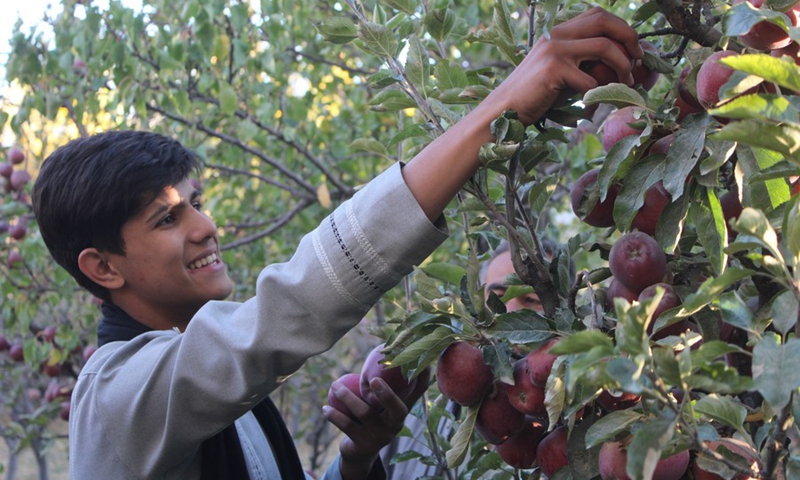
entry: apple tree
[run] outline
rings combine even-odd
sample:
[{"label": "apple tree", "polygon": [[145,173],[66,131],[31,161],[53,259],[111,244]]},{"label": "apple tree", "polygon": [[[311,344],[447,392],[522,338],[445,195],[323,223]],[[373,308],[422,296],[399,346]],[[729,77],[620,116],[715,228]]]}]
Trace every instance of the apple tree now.
[{"label": "apple tree", "polygon": [[[551,478],[795,478],[798,474],[797,388],[798,272],[798,127],[797,4],[790,2],[681,3],[658,0],[635,5],[607,5],[639,30],[646,57],[632,64],[636,86],[624,86],[600,63],[581,66],[598,80],[598,87],[555,107],[538,124],[525,128],[510,111],[493,122],[494,140],[481,151],[482,169],[470,181],[450,211],[451,225],[463,232],[463,247],[454,261],[427,263],[416,272],[412,306],[385,327],[388,357],[411,376],[436,365],[436,384],[419,414],[430,426],[426,434],[442,454],[424,459],[414,452],[403,452],[394,459],[441,465],[445,478],[518,478],[541,475]],[[325,20],[317,28],[331,43],[353,44],[383,60],[382,68],[367,81],[381,88],[372,103],[403,116],[411,107],[415,118],[389,139],[389,145],[414,141],[401,159],[410,159],[418,147],[451,125],[491,90],[549,28],[586,8],[569,2],[494,2],[492,14],[477,25],[465,24],[455,3],[389,0],[367,3],[349,1],[350,11]],[[504,298],[483,294],[478,265],[501,240],[507,240],[517,275]],[[442,399],[462,405],[454,436],[439,436]],[[544,311],[506,311],[503,301],[532,290],[539,295]],[[502,63],[490,69],[470,56],[475,45],[490,45]],[[546,236],[563,245],[549,259],[541,245]]]}]

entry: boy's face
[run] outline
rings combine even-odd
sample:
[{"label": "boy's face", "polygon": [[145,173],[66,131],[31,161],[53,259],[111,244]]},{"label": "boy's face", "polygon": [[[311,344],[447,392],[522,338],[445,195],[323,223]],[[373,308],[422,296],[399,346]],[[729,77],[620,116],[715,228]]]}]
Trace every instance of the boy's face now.
[{"label": "boy's face", "polygon": [[[487,297],[490,292],[494,292],[497,296],[502,298],[506,291],[507,287],[504,282],[507,276],[515,273],[515,272],[509,251],[504,251],[491,260],[486,271],[486,283],[485,290]],[[540,312],[544,310],[537,294],[532,292],[527,294],[513,298],[505,303],[507,311],[509,312],[525,308]]]},{"label": "boy's face", "polygon": [[157,317],[158,321],[183,328],[194,313],[210,300],[222,300],[232,292],[232,285],[220,256],[217,230],[213,221],[202,211],[199,193],[187,179],[176,185],[168,187],[140,213],[125,224],[122,229],[125,251],[125,255],[110,255],[110,263],[117,269],[126,282],[119,290],[112,290],[112,299],[129,305],[133,301],[137,308]]}]

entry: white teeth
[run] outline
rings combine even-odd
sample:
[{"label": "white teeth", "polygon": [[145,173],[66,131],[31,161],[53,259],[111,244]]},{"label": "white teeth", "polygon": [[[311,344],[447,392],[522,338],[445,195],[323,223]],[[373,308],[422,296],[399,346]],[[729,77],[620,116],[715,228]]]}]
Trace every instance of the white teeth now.
[{"label": "white teeth", "polygon": [[217,257],[216,253],[213,253],[201,259],[194,262],[189,265],[189,269],[199,269],[203,267],[216,262],[217,261]]}]

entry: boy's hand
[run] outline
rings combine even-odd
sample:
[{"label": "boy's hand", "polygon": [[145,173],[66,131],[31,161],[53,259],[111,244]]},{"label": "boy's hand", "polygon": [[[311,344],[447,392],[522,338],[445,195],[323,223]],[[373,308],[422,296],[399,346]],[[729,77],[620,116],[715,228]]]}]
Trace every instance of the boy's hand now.
[{"label": "boy's hand", "polygon": [[355,419],[329,406],[324,406],[323,410],[325,418],[347,435],[340,444],[341,457],[340,468],[343,480],[355,480],[367,477],[381,449],[392,441],[402,429],[407,415],[410,409],[428,387],[431,374],[427,368],[419,377],[414,391],[404,400],[397,396],[382,379],[376,378],[371,381],[370,385],[383,407],[383,412],[373,408],[351,391],[342,385],[333,385],[334,393],[339,401],[347,407]]},{"label": "boy's hand", "polygon": [[[564,92],[584,92],[597,86],[597,80],[579,68],[582,62],[601,61],[614,70],[621,82],[633,85],[631,58],[640,59],[643,55],[636,31],[620,18],[600,8],[596,7],[552,28],[549,38],[540,38],[522,62],[492,94],[508,105],[509,109],[516,111],[525,124],[531,124],[540,118],[553,104],[555,99],[564,97]],[[627,55],[614,45],[614,39],[625,47]]]}]

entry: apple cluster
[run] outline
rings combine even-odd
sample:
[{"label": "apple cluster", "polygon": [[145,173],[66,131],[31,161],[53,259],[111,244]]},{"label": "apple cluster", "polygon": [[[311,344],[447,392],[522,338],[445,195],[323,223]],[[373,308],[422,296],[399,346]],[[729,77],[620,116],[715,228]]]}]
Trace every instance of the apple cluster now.
[{"label": "apple cluster", "polygon": [[[444,350],[437,361],[436,374],[437,387],[444,396],[462,406],[477,408],[475,429],[486,442],[495,446],[495,450],[506,463],[517,468],[525,469],[551,461],[554,453],[545,448],[539,453],[539,445],[552,435],[555,431],[548,433],[549,422],[545,399],[545,390],[556,356],[549,351],[559,341],[559,337],[553,337],[517,360],[513,366],[513,386],[495,379],[491,367],[485,363],[482,351],[479,346],[466,341],[455,341]],[[566,447],[562,452],[566,459]]]},{"label": "apple cluster", "polygon": [[[26,157],[23,151],[17,146],[12,146],[6,153],[6,161],[0,164],[0,181],[3,185],[3,190],[12,201],[30,205],[30,198],[24,189],[31,179],[30,173],[24,168],[20,167],[25,161]],[[21,241],[27,234],[28,224],[28,217],[23,215],[8,219],[0,217],[0,235],[7,234],[12,241]],[[11,248],[7,254],[6,263],[7,268],[13,268],[22,263],[23,258],[18,248]],[[0,196],[0,205],[4,204],[6,200]]]},{"label": "apple cluster", "polygon": [[[382,404],[370,387],[371,379],[378,378],[384,380],[391,390],[399,397],[404,400],[408,399],[417,386],[419,376],[409,379],[405,375],[399,366],[389,366],[384,362],[386,345],[382,343],[373,348],[367,356],[359,373],[347,373],[339,377],[334,383],[339,383],[355,394],[374,409],[379,411],[383,410]],[[333,388],[330,388],[328,394],[328,402],[331,407],[355,419],[349,409],[335,394]]]}]

